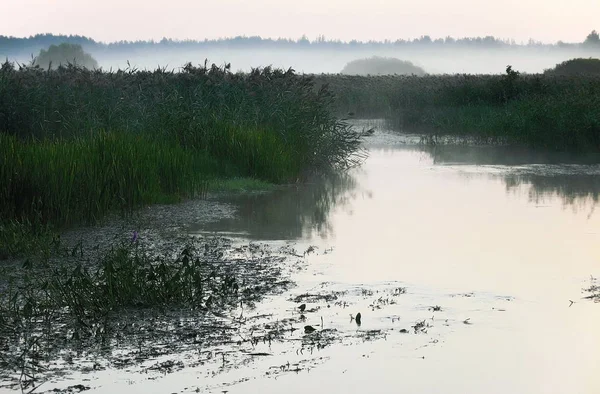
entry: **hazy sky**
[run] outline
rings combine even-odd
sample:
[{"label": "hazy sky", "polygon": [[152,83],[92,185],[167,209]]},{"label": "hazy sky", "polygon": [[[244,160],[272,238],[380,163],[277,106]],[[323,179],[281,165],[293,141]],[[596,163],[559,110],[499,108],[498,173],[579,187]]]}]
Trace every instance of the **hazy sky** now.
[{"label": "hazy sky", "polygon": [[26,36],[44,32],[85,35],[101,41],[172,38],[185,39],[198,39],[250,35],[297,38],[305,34],[311,39],[321,34],[328,38],[374,40],[418,37],[426,34],[435,38],[449,35],[456,37],[493,35],[502,38],[513,38],[518,41],[526,41],[530,38],[546,42],[581,42],[592,29],[600,30],[600,0],[329,0],[304,0],[298,1],[276,0],[173,0],[166,1],[130,0],[0,0],[0,35]]}]

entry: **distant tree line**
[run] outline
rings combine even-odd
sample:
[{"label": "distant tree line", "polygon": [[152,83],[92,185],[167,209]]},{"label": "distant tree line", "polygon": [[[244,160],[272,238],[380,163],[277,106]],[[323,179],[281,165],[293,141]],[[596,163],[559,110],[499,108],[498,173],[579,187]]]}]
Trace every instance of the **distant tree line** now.
[{"label": "distant tree line", "polygon": [[567,43],[560,41],[553,44],[542,43],[531,39],[526,43],[518,43],[514,40],[501,39],[493,36],[457,38],[450,37],[440,38],[433,38],[428,35],[413,39],[404,39],[377,41],[353,41],[329,40],[322,35],[311,41],[305,35],[298,39],[279,38],[275,39],[256,36],[239,36],[230,38],[197,40],[176,40],[164,38],[159,41],[122,41],[107,43],[100,42],[84,36],[74,35],[39,34],[24,38],[0,35],[0,56],[7,56],[12,54],[26,52],[37,53],[40,49],[64,43],[81,45],[85,50],[108,50],[112,52],[127,51],[134,49],[165,47],[183,49],[205,48],[210,47],[233,48],[292,48],[301,49],[305,48],[338,49],[411,47],[476,48],[542,47],[553,48],[562,48],[597,47],[600,51],[600,37],[594,29],[581,43]]}]

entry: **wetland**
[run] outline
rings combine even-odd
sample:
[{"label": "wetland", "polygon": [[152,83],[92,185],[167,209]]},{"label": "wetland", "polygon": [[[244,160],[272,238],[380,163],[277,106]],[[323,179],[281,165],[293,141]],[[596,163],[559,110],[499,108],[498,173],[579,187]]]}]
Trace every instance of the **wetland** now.
[{"label": "wetland", "polygon": [[[510,154],[504,147],[418,145],[415,137],[384,129],[381,122],[357,121],[357,127],[373,123],[377,131],[363,143],[370,154],[363,165],[347,173],[267,192],[210,194],[206,198],[181,204],[145,207],[126,221],[117,217],[103,225],[70,230],[61,237],[69,256],[60,258],[61,264],[82,264],[106,253],[119,241],[127,248],[142,251],[173,268],[187,255],[199,264],[200,270],[219,279],[194,304],[187,301],[170,308],[168,301],[154,308],[118,305],[111,320],[73,338],[79,323],[70,315],[54,315],[52,325],[35,315],[28,320],[27,334],[3,340],[3,388],[72,392],[85,389],[94,392],[280,392],[333,391],[375,388],[379,392],[413,391],[480,392],[594,392],[600,383],[595,372],[598,358],[600,311],[596,304],[597,290],[599,219],[596,212],[599,165],[531,151]],[[235,292],[222,285],[228,280],[238,286]]]},{"label": "wetland", "polygon": [[521,75],[509,67],[505,76],[312,76],[268,67],[234,74],[229,67],[185,65],[180,71],[88,70],[72,65],[51,70],[5,64],[0,71],[0,390],[30,392],[239,392],[290,393],[355,391],[482,393],[593,393],[600,390],[596,367],[600,359],[598,265],[600,169],[596,76]]}]

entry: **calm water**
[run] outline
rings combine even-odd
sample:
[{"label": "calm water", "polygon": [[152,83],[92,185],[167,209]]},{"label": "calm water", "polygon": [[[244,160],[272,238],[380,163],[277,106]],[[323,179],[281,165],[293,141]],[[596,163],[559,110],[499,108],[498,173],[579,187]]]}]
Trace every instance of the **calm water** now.
[{"label": "calm water", "polygon": [[[323,353],[329,360],[307,373],[291,374],[276,379],[256,378],[229,389],[233,392],[289,393],[358,391],[433,393],[600,393],[600,305],[581,299],[581,289],[589,284],[590,275],[600,275],[600,212],[596,212],[600,187],[600,165],[577,164],[569,157],[552,157],[497,148],[451,147],[422,150],[381,135],[370,147],[370,158],[351,178],[333,180],[330,185],[287,194],[257,197],[238,202],[243,219],[217,223],[209,230],[228,230],[256,239],[301,239],[322,249],[333,247],[333,252],[311,259],[314,282],[332,282],[340,286],[368,285],[375,288],[386,282],[400,281],[421,298],[404,312],[401,307],[394,310],[400,318],[426,306],[428,301],[446,308],[439,316],[459,321],[470,316],[473,325],[455,325],[435,345],[419,350],[406,337],[389,335],[386,341],[352,346],[338,346]],[[362,326],[373,325],[367,309]],[[451,297],[462,293],[473,293],[471,297]],[[280,211],[295,212],[290,218]]]},{"label": "calm water", "polygon": [[[252,350],[269,355],[215,374],[204,367],[190,368],[151,380],[113,371],[106,374],[96,392],[148,392],[313,393],[358,392],[391,393],[600,393],[600,305],[583,299],[582,289],[590,284],[590,275],[600,275],[600,212],[596,212],[600,187],[600,166],[591,164],[596,158],[551,157],[524,151],[475,147],[420,148],[410,144],[415,139],[377,133],[367,145],[371,155],[361,169],[309,185],[268,194],[224,199],[238,209],[235,217],[189,228],[190,233],[223,234],[244,239],[295,244],[300,254],[311,244],[318,249],[307,256],[307,267],[293,278],[299,285],[287,294],[264,301],[252,314],[269,314],[275,322],[297,313],[293,297],[304,294],[340,294],[338,302],[307,302],[317,310],[307,314],[307,324],[336,329],[341,336],[323,349],[306,347],[302,329],[290,334],[288,342],[258,345]],[[414,334],[412,325],[426,319],[427,331]],[[348,315],[362,312],[362,326],[357,327]],[[406,294],[394,294],[399,287],[406,288]],[[443,310],[434,312],[430,308],[438,304]]]}]

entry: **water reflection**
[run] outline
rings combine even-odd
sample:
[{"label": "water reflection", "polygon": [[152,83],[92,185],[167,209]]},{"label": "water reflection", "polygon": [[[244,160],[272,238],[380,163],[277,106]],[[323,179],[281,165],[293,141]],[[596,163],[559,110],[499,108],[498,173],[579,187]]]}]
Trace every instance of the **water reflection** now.
[{"label": "water reflection", "polygon": [[504,146],[481,146],[459,145],[438,145],[433,147],[423,146],[422,149],[431,155],[435,164],[462,164],[485,165],[504,165],[508,166],[540,164],[550,165],[563,164],[595,165],[600,163],[600,154],[596,153],[580,154],[564,152],[537,151],[524,148]]},{"label": "water reflection", "polygon": [[[566,153],[538,152],[520,148],[479,146],[423,146],[406,144],[402,140],[402,144],[369,145],[372,154],[379,152],[396,157],[393,152],[403,151],[417,154],[419,165],[451,168],[466,177],[476,176],[502,180],[508,193],[525,193],[530,202],[538,204],[560,198],[563,204],[592,213],[600,197],[600,154],[576,155]],[[269,193],[221,196],[217,200],[233,205],[238,213],[209,224],[193,225],[189,230],[193,232],[211,233],[216,232],[258,240],[290,240],[315,238],[332,239],[335,227],[330,218],[333,209],[354,209],[351,201],[360,195],[370,198],[370,175],[361,170],[355,170],[349,173],[330,174],[307,184],[288,187]],[[385,177],[399,177],[399,173],[386,173]],[[411,158],[405,165],[411,166],[415,161]]]},{"label": "water reflection", "polygon": [[591,206],[592,210],[598,202],[600,191],[600,176],[592,174],[564,175],[552,175],[548,176],[529,174],[531,175],[508,175],[504,177],[507,189],[510,190],[526,185],[531,185],[528,193],[530,202],[538,204],[545,202],[557,196],[562,200],[563,204],[572,206],[575,208],[585,208]]},{"label": "water reflection", "polygon": [[190,228],[191,232],[217,232],[243,236],[252,239],[291,240],[309,236],[314,233],[322,238],[329,238],[333,233],[333,227],[329,220],[330,213],[334,207],[344,207],[358,194],[356,173],[335,173],[329,174],[304,185],[292,186],[269,193],[227,196],[219,197],[219,200],[234,205],[237,209],[237,214],[232,218],[226,218],[210,224]]},{"label": "water reflection", "polygon": [[539,204],[559,197],[564,204],[579,208],[586,208],[591,206],[591,213],[600,198],[600,155],[596,154],[577,155],[568,153],[543,152],[505,147],[442,146],[424,148],[431,156],[434,164],[441,165],[485,165],[490,170],[485,173],[492,177],[501,177],[506,186],[507,192],[513,192],[528,186],[527,194],[530,202]]}]

